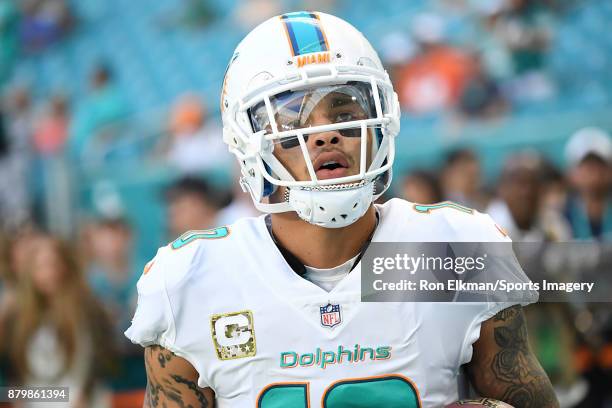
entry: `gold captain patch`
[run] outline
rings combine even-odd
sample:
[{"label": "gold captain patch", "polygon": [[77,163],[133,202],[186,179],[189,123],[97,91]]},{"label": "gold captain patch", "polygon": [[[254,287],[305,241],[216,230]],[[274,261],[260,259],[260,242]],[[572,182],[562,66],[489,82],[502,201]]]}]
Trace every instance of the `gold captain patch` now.
[{"label": "gold captain patch", "polygon": [[217,357],[221,360],[229,360],[255,356],[256,352],[256,344],[253,319],[253,315],[250,310],[221,314],[216,314],[211,317],[211,327],[213,342],[215,346]]}]

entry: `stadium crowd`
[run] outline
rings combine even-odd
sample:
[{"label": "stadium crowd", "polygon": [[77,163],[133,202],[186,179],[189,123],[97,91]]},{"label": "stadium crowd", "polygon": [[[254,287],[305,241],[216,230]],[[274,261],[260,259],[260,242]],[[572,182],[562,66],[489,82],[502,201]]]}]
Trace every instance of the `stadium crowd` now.
[{"label": "stadium crowd", "polygon": [[[11,84],[9,66],[14,66],[20,53],[39,53],[69,34],[76,22],[66,1],[41,0],[24,2],[19,11],[13,1],[0,1],[0,355],[0,384],[70,386],[72,407],[141,407],[146,379],[141,351],[123,336],[136,306],[136,283],[144,266],[133,250],[139,237],[135,224],[122,209],[121,197],[105,197],[88,219],[75,215],[68,233],[60,234],[52,228],[52,197],[60,188],[49,175],[60,165],[76,172],[101,150],[110,151],[132,113],[114,77],[123,68],[102,62],[91,70],[88,95],[77,101],[60,92],[33,100],[33,90],[22,84]],[[435,13],[420,14],[413,23],[411,34],[391,32],[382,40],[381,54],[395,82],[406,118],[450,116],[465,122],[498,120],[511,116],[518,105],[551,99],[560,87],[543,67],[555,32],[555,16],[564,10],[556,1],[494,0],[475,2],[439,2],[450,14],[477,13],[472,35],[485,39],[474,48],[448,41],[444,20]],[[537,243],[587,241],[599,247],[612,243],[612,140],[607,130],[589,125],[569,134],[564,150],[566,166],[562,168],[529,146],[506,155],[498,178],[485,183],[478,153],[465,147],[443,151],[443,165],[396,174],[393,195],[424,204],[450,200],[490,214],[515,242]],[[186,230],[210,228],[231,223],[239,217],[256,215],[249,198],[236,184],[223,187],[204,176],[219,167],[233,173],[232,159],[223,144],[213,101],[202,99],[194,88],[165,105],[165,122],[147,151],[128,152],[135,161],[153,160],[156,166],[173,168],[175,176],[157,195],[164,206],[167,223],[163,245]],[[528,311],[532,342],[565,407],[612,407],[612,312],[609,306],[567,302],[535,304]],[[214,18],[214,12],[204,7],[196,20],[186,23],[198,27]]]}]

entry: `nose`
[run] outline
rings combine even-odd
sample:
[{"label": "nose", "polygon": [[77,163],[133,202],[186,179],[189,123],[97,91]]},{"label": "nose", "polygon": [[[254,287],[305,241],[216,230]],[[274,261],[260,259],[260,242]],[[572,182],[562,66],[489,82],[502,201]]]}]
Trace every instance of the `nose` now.
[{"label": "nose", "polygon": [[329,132],[324,132],[311,135],[310,138],[316,147],[323,147],[327,145],[334,145],[339,143],[340,139],[336,131],[327,131]]},{"label": "nose", "polygon": [[[336,130],[330,130],[312,134],[311,134],[307,141],[309,145],[321,148],[330,145],[335,145],[340,143],[340,133]],[[315,109],[311,114],[309,118],[310,126],[321,126],[328,125],[333,123],[328,116],[327,112],[323,111],[320,109]]]}]

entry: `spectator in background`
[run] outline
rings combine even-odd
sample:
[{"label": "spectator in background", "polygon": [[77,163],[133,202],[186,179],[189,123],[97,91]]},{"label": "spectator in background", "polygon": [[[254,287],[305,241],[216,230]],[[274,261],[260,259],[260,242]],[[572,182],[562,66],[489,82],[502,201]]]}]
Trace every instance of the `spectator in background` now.
[{"label": "spectator in background", "polygon": [[510,52],[513,77],[507,84],[507,88],[513,99],[521,101],[540,100],[551,97],[554,92],[554,86],[544,69],[545,56],[551,44],[553,23],[550,11],[539,1],[521,0],[492,1],[500,4],[496,8],[496,12],[490,15],[485,24],[492,36]]},{"label": "spectator in background", "polygon": [[169,27],[182,27],[194,29],[203,28],[214,22],[217,18],[217,12],[214,7],[212,2],[208,0],[186,0],[180,10],[176,15],[164,16],[161,22],[162,26]]},{"label": "spectator in background", "polygon": [[91,142],[98,134],[104,126],[109,126],[118,123],[125,118],[129,111],[128,106],[120,89],[115,82],[111,68],[103,64],[95,67],[91,76],[91,92],[77,107],[73,120],[70,125],[68,145],[69,151],[74,158],[80,158],[87,149]]},{"label": "spectator in background", "polygon": [[478,158],[474,152],[468,149],[457,149],[449,153],[441,171],[441,176],[440,181],[443,199],[453,201],[466,206],[480,210],[484,208],[486,204],[486,198],[481,192],[481,181],[480,164]]},{"label": "spectator in background", "polygon": [[129,323],[131,316],[125,315],[125,308],[132,303],[135,289],[134,285],[139,276],[139,271],[135,270],[131,257],[132,249],[132,236],[131,227],[125,219],[118,218],[99,219],[87,232],[91,258],[88,263],[88,277],[90,285],[94,292],[107,308],[114,322],[123,323]]},{"label": "spectator in background", "polygon": [[[541,156],[534,152],[528,151],[509,156],[504,164],[498,184],[497,198],[490,204],[486,211],[508,234],[514,242],[516,255],[525,268],[533,268],[544,255],[545,243],[567,241],[570,236],[569,228],[558,211],[544,204],[547,176],[547,167]],[[588,390],[588,383],[579,375],[572,354],[577,348],[578,342],[574,326],[568,318],[572,313],[566,304],[545,302],[534,305],[527,310],[530,343],[555,387],[561,406],[571,407],[584,398]],[[538,269],[539,274],[550,280],[558,279],[556,275],[547,276],[543,270]],[[531,245],[517,245],[528,241]]]},{"label": "spectator in background", "polygon": [[[18,299],[5,324],[1,350],[10,359],[11,384],[23,386],[64,386],[70,388],[70,407],[104,407],[109,406],[101,385],[102,376],[111,369],[112,339],[108,319],[87,286],[69,246],[58,239],[48,236],[41,236],[30,243],[31,249],[23,273],[19,276],[17,294]],[[35,407],[36,403],[23,405]]]},{"label": "spectator in background", "polygon": [[379,52],[382,62],[390,76],[392,83],[398,83],[402,70],[410,61],[415,55],[418,50],[417,45],[411,36],[401,31],[393,31],[384,35],[379,46]]},{"label": "spectator in background", "polygon": [[448,108],[456,106],[464,87],[474,70],[474,61],[469,54],[444,42],[444,23],[439,16],[427,14],[423,14],[416,17],[413,26],[413,34],[420,49],[407,65],[399,70],[397,80],[400,102],[404,110],[417,114],[423,114],[438,113]]},{"label": "spectator in background", "polygon": [[170,235],[173,239],[190,230],[197,230],[208,229],[216,227],[220,209],[226,205],[229,200],[222,194],[214,190],[207,182],[202,179],[191,177],[186,177],[176,181],[166,190],[165,195],[168,206],[168,227]]},{"label": "spectator in background", "polygon": [[123,333],[130,323],[136,304],[136,283],[140,276],[140,270],[136,267],[133,259],[132,232],[130,225],[124,218],[106,218],[95,222],[87,232],[90,256],[88,263],[87,270],[90,286],[98,299],[102,304],[110,318],[113,325],[114,342],[118,351],[117,367],[109,382],[113,395],[114,406],[119,405],[123,406],[130,405],[127,401],[135,401],[132,406],[141,405],[144,397],[144,391],[146,384],[146,375],[142,366],[142,351],[126,339]]},{"label": "spectator in background", "polygon": [[542,203],[544,190],[543,180],[543,160],[536,152],[525,152],[508,157],[504,165],[498,185],[498,196],[488,207],[486,211],[498,224],[506,230],[513,241],[526,242],[566,241],[569,237],[569,230],[559,213],[553,213],[543,210]]},{"label": "spectator in background", "polygon": [[19,47],[19,17],[17,9],[13,1],[8,0],[4,0],[0,2],[0,89],[2,89],[4,84],[7,82],[11,75],[13,67],[17,59]]},{"label": "spectator in background", "polygon": [[42,50],[61,39],[70,31],[74,24],[74,18],[66,0],[21,0],[21,7],[23,15],[21,25],[21,38],[24,48],[28,51],[32,52]]},{"label": "spectator in background", "polygon": [[0,225],[10,229],[16,228],[28,221],[31,217],[30,171],[32,156],[31,148],[32,136],[32,114],[30,92],[26,87],[18,87],[10,92],[0,109],[5,111],[3,130],[6,150],[5,155],[0,155]]},{"label": "spectator in background", "polygon": [[232,162],[226,145],[222,141],[222,130],[213,121],[208,121],[206,109],[200,98],[196,95],[189,94],[181,96],[172,109],[170,121],[170,144],[168,154],[168,162],[184,173],[194,173],[202,171],[228,168]]},{"label": "spectator in background", "polygon": [[0,316],[5,311],[9,310],[16,298],[15,292],[19,278],[23,271],[28,258],[31,253],[31,244],[39,234],[36,230],[29,228],[25,228],[20,231],[12,231],[10,239],[8,234],[4,235],[0,232],[0,282],[2,289],[2,296],[0,299]]},{"label": "spectator in background", "polygon": [[66,98],[60,95],[55,95],[50,100],[42,113],[34,119],[32,144],[34,155],[30,170],[32,183],[31,188],[31,194],[37,221],[55,230],[58,224],[53,221],[60,221],[56,215],[63,212],[59,198],[63,196],[62,182],[58,179],[59,175],[68,173],[63,155],[64,147],[68,136],[69,116]]},{"label": "spectator in background", "polygon": [[180,23],[190,28],[204,27],[212,23],[216,18],[216,13],[212,5],[214,3],[206,0],[205,0],[187,0]]},{"label": "spectator in background", "polygon": [[443,201],[442,200],[442,195],[438,180],[434,174],[423,170],[415,170],[406,175],[403,180],[402,187],[402,197],[411,202],[422,204],[431,204]]},{"label": "spectator in background", "polygon": [[603,241],[612,241],[612,141],[609,134],[601,129],[593,127],[588,127],[579,130],[571,138],[566,146],[566,158],[570,167],[569,172],[570,183],[574,190],[574,194],[569,198],[565,211],[566,216],[571,226],[574,239],[593,239]]},{"label": "spectator in background", "polygon": [[36,151],[40,156],[47,157],[57,156],[63,149],[68,136],[69,120],[69,115],[67,101],[65,97],[61,95],[54,95],[51,99],[42,116],[35,124],[34,135],[34,146]]},{"label": "spectator in background", "polygon": [[479,58],[475,58],[474,69],[472,75],[467,81],[461,92],[458,105],[458,109],[461,114],[467,118],[472,119],[493,119],[501,116],[508,111],[509,105],[496,81],[491,77],[487,73]]},{"label": "spectator in background", "polygon": [[11,231],[9,239],[9,234],[3,235],[0,228],[0,377],[3,381],[0,384],[8,384],[8,378],[10,370],[9,354],[5,353],[6,343],[3,339],[8,338],[7,328],[9,320],[16,309],[18,297],[17,290],[20,277],[24,272],[28,258],[31,254],[31,245],[38,236],[38,232],[30,226],[17,231]]},{"label": "spectator in background", "polygon": [[543,168],[544,190],[542,194],[542,206],[543,210],[559,214],[563,214],[564,206],[567,201],[568,191],[568,185],[564,174],[556,167],[551,163],[545,160],[543,164]]}]

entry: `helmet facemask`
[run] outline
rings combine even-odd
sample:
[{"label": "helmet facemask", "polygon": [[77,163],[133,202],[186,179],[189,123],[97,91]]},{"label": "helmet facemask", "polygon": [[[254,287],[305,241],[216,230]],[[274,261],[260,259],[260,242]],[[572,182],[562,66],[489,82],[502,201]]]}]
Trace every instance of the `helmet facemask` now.
[{"label": "helmet facemask", "polygon": [[288,90],[269,96],[245,109],[251,130],[265,147],[258,155],[258,169],[265,180],[263,193],[269,205],[287,204],[304,219],[315,224],[330,227],[340,227],[350,224],[363,215],[375,197],[383,191],[389,180],[389,138],[384,135],[388,102],[372,83],[352,81],[333,85],[310,86],[295,90]]},{"label": "helmet facemask", "polygon": [[370,85],[362,83],[347,84],[308,88],[295,91],[286,91],[271,97],[269,106],[263,101],[249,109],[248,113],[254,132],[264,131],[264,137],[272,142],[272,153],[263,157],[267,178],[276,185],[285,185],[284,182],[291,182],[290,186],[311,187],[341,184],[363,180],[382,139],[379,130],[381,126],[376,123],[376,109]]}]

